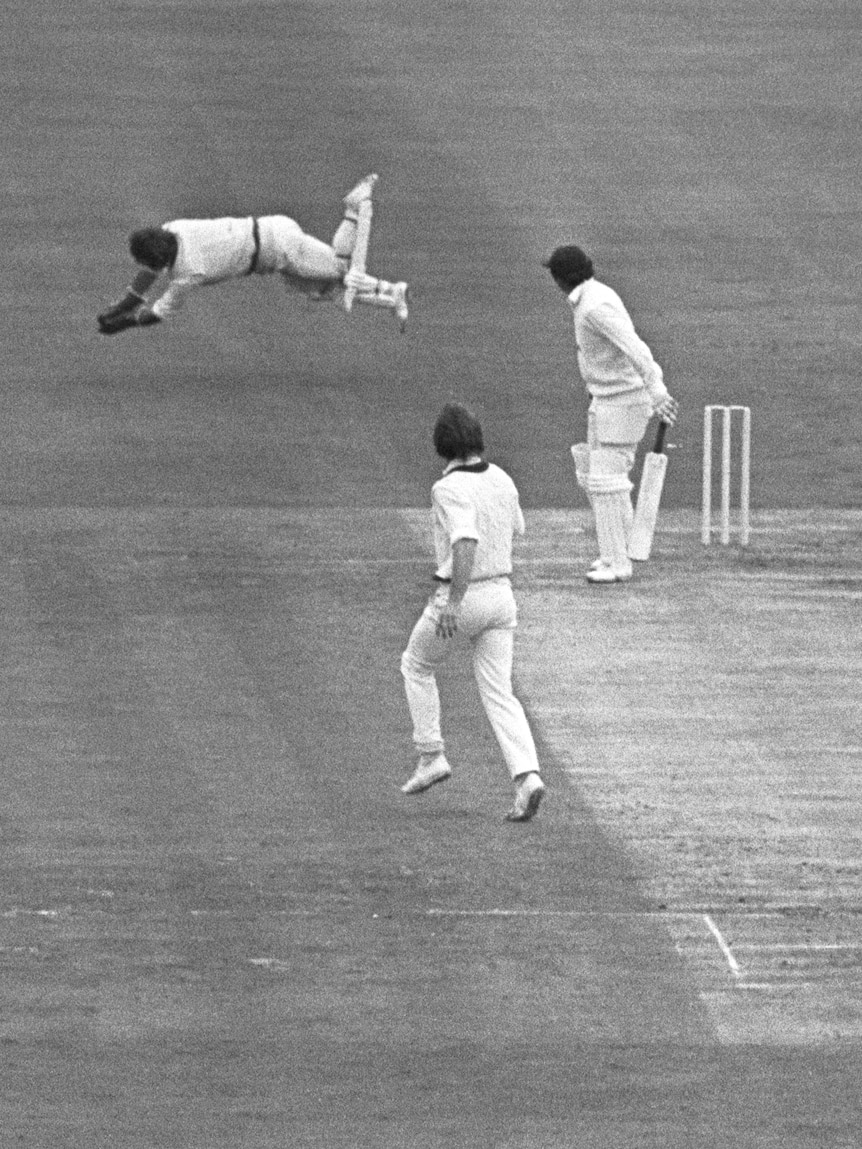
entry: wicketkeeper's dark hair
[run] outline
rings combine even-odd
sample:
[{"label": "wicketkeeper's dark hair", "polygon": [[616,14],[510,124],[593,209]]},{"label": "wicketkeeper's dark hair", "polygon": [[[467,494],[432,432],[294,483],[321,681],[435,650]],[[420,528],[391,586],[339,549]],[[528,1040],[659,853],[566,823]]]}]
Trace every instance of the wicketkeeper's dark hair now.
[{"label": "wicketkeeper's dark hair", "polygon": [[440,456],[448,461],[466,458],[471,455],[484,453],[484,445],[482,429],[478,420],[465,406],[455,403],[449,403],[443,408],[436,422],[433,433],[433,441],[435,449]]},{"label": "wicketkeeper's dark hair", "polygon": [[177,256],[178,242],[175,234],[162,227],[146,227],[135,230],[130,236],[129,247],[132,257],[136,262],[156,271],[172,266]]}]

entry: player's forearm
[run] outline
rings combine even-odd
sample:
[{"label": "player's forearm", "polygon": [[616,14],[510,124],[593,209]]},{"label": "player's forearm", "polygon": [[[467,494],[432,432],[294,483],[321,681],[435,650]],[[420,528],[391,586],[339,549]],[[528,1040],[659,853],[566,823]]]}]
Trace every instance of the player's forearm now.
[{"label": "player's forearm", "polygon": [[152,314],[156,317],[155,321],[167,319],[178,311],[183,306],[186,297],[190,291],[206,282],[202,276],[196,275],[189,275],[182,278],[172,279],[164,292],[151,306]]},{"label": "player's forearm", "polygon": [[459,604],[467,591],[474,566],[477,543],[475,539],[459,539],[453,544],[452,557],[452,574],[449,586],[449,603]]},{"label": "player's forearm", "polygon": [[141,268],[135,276],[128,290],[139,297],[139,301],[142,303],[147,293],[159,276],[158,272],[148,268]]}]

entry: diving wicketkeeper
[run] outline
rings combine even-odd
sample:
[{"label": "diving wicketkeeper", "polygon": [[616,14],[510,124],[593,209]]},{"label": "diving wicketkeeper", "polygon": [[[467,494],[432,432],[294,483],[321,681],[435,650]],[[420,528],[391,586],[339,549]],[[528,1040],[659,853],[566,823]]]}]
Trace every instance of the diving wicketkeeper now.
[{"label": "diving wicketkeeper", "polygon": [[[99,330],[108,336],[132,327],[144,327],[160,323],[179,309],[190,289],[251,275],[279,273],[286,286],[316,299],[331,299],[350,288],[352,300],[392,309],[403,332],[408,318],[408,291],[406,282],[393,283],[367,275],[363,268],[350,269],[362,204],[370,200],[378,175],[370,174],[344,198],[345,213],[330,245],[304,232],[298,223],[285,215],[197,220],[174,220],[161,226],[140,228],[131,234],[128,247],[139,269],[123,297],[98,316]],[[146,297],[161,276],[167,280],[164,290],[152,303]]]}]

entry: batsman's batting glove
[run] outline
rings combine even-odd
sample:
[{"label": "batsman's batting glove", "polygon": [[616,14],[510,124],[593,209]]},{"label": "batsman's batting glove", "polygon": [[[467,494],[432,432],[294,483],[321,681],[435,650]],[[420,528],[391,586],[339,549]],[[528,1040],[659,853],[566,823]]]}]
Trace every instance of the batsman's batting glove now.
[{"label": "batsman's batting glove", "polygon": [[654,413],[670,426],[674,425],[678,416],[679,406],[677,401],[670,395],[669,395],[656,405],[654,409]]}]

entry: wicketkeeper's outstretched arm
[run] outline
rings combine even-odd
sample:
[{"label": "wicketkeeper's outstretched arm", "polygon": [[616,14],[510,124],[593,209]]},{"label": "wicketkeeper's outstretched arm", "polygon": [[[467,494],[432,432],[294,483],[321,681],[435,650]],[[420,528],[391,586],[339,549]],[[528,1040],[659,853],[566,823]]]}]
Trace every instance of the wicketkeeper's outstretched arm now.
[{"label": "wicketkeeper's outstretched arm", "polygon": [[159,272],[146,268],[140,268],[122,298],[100,313],[97,318],[100,331],[104,334],[114,334],[131,326],[140,325],[139,309],[143,309],[146,302],[146,294],[158,278]]}]

